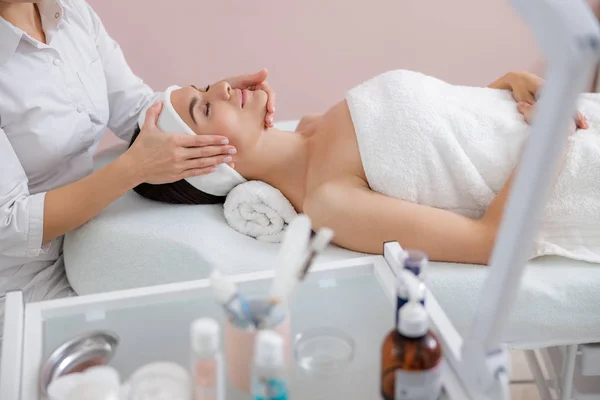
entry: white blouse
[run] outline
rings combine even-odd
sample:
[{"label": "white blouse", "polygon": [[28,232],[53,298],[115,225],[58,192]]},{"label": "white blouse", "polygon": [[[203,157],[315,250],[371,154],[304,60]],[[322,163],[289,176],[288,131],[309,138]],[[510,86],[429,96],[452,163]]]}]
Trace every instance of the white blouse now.
[{"label": "white blouse", "polygon": [[41,0],[38,4],[48,45],[41,43],[0,17],[0,324],[4,310],[4,298],[7,291],[23,290],[26,301],[34,301],[71,294],[65,275],[62,254],[62,237],[42,245],[44,199],[47,191],[79,180],[93,171],[93,153],[106,127],[122,138],[129,139],[135,127],[138,113],[153,100],[153,92],[129,68],[118,44],[110,38],[98,17],[84,0]]}]

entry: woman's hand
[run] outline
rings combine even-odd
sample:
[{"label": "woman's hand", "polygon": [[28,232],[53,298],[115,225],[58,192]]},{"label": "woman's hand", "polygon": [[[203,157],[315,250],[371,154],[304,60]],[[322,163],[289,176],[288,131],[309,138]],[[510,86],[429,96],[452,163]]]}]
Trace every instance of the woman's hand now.
[{"label": "woman's hand", "polygon": [[[504,79],[508,90],[511,90],[512,95],[517,103],[522,102],[531,105],[535,104],[539,95],[539,92],[544,83],[544,80],[534,74],[524,71],[517,71],[506,74],[501,80]],[[577,111],[575,118],[575,124],[577,129],[588,129],[589,125],[587,122],[587,118]],[[529,119],[527,122],[531,123]]]},{"label": "woman's hand", "polygon": [[[525,102],[520,101],[522,102],[518,102],[517,107],[518,111],[523,115],[526,122],[531,125],[533,121],[534,107],[533,105]],[[574,133],[577,128],[576,124],[573,120],[570,125],[569,129],[569,133]],[[581,116],[584,120],[583,121],[586,125],[583,129],[587,129],[587,120],[586,122],[585,117]]]},{"label": "woman's hand", "polygon": [[162,103],[158,103],[148,109],[144,125],[139,135],[124,157],[128,157],[133,168],[137,171],[140,183],[145,182],[153,184],[161,184],[174,182],[189,177],[206,174],[212,172],[217,164],[233,162],[231,156],[237,152],[233,146],[228,146],[227,138],[220,136],[177,134],[166,133],[159,130],[156,124],[162,108]]},{"label": "woman's hand", "polygon": [[522,102],[533,105],[536,101],[544,82],[543,79],[534,74],[524,71],[518,71],[514,72],[511,72],[505,75],[506,82],[509,90],[510,90],[515,101]]},{"label": "woman's hand", "polygon": [[268,127],[272,127],[275,110],[276,95],[274,91],[270,86],[266,80],[268,73],[268,69],[261,69],[258,73],[242,75],[225,79],[234,89],[262,90],[266,92],[268,96],[267,107],[267,113],[265,117],[265,125]]}]

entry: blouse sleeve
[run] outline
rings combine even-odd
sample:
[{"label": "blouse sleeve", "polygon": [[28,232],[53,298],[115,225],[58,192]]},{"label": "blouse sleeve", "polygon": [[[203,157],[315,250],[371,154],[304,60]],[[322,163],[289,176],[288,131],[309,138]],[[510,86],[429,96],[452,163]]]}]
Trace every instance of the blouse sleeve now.
[{"label": "blouse sleeve", "polygon": [[22,166],[15,153],[4,131],[0,128],[0,163],[1,167],[0,180],[0,255],[19,257],[34,257],[47,251],[49,246],[42,246],[43,230],[44,202],[46,193],[29,194],[28,180]]}]

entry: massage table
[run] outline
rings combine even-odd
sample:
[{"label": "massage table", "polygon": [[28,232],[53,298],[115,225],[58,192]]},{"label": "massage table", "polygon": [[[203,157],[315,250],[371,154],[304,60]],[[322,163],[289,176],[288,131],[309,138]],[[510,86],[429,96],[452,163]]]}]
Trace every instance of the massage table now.
[{"label": "massage table", "polygon": [[[222,205],[179,206],[163,204],[147,200],[130,190],[91,221],[65,237],[64,253],[67,276],[74,290],[80,295],[174,282],[206,278],[211,268],[218,268],[228,275],[275,268],[279,244],[261,242],[241,234],[229,227],[223,215]],[[600,342],[600,266],[557,257],[545,257],[530,261],[522,282],[520,292],[504,335],[505,342],[511,347],[526,350],[527,359],[538,384],[558,388],[565,378],[573,373],[585,382],[600,379],[600,347],[584,344]],[[463,335],[470,326],[488,271],[484,266],[433,262],[428,270],[427,285],[459,332]],[[325,262],[363,257],[363,254],[331,246],[316,262]],[[114,159],[127,148],[122,144],[101,151],[95,158],[95,168],[99,168]],[[277,124],[280,129],[295,130],[296,121]],[[578,354],[577,361],[572,370],[560,367]],[[550,374],[546,379],[541,376],[540,359]],[[587,379],[583,374],[593,374]]]}]

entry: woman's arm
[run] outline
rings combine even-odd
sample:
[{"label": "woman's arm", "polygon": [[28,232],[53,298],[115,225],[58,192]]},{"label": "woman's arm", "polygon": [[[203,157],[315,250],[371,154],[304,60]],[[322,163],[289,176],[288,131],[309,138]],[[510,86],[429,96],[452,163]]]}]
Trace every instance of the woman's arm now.
[{"label": "woman's arm", "polygon": [[[425,251],[432,260],[441,261],[486,264],[493,248],[497,227],[496,218],[471,219],[448,211],[395,199],[372,191],[359,181],[330,183],[319,188],[307,203],[304,210],[311,218],[316,227],[328,226],[335,231],[334,243],[349,249],[367,253],[382,254],[384,242],[397,241],[405,248],[416,248]],[[497,209],[502,206],[502,198],[498,198]]]}]

